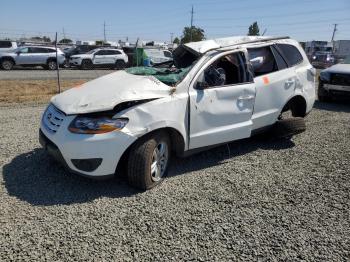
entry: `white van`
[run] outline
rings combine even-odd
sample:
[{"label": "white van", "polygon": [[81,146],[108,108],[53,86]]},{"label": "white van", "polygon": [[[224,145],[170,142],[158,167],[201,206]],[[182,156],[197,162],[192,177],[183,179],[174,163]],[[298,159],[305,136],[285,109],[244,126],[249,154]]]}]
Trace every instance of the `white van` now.
[{"label": "white van", "polygon": [[17,43],[15,41],[5,40],[0,40],[0,53],[3,53],[10,52],[16,49],[17,47]]},{"label": "white van", "polygon": [[151,68],[147,67],[133,68],[113,73],[91,81],[77,88],[73,88],[53,97],[42,118],[40,130],[40,141],[44,148],[62,162],[70,171],[91,177],[98,178],[116,174],[118,169],[118,163],[126,165],[129,185],[143,189],[149,189],[161,182],[165,175],[172,154],[183,156],[211,146],[249,137],[257,132],[272,126],[282,118],[284,112],[291,111],[292,117],[305,117],[312,109],[315,99],[315,70],[310,64],[303,50],[296,41],[288,38],[280,38],[244,36],[209,40],[181,45],[173,52],[174,64],[168,68]]}]

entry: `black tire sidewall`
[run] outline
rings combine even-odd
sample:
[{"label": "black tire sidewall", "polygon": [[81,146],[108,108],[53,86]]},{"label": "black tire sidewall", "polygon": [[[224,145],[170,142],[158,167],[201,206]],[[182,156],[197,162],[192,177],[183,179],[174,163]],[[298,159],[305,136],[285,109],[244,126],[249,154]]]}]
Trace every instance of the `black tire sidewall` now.
[{"label": "black tire sidewall", "polygon": [[[130,151],[128,162],[128,176],[129,184],[134,187],[144,190],[150,189],[161,183],[167,175],[168,170],[171,156],[171,144],[169,136],[164,132],[157,132],[146,136],[135,143],[132,147]],[[153,181],[151,175],[151,169],[152,159],[153,153],[156,147],[160,142],[164,142],[167,144],[168,152],[168,160],[166,168],[162,177],[159,181]]]},{"label": "black tire sidewall", "polygon": [[121,70],[125,69],[126,65],[124,61],[122,60],[117,60],[115,64],[115,68],[118,70]]},{"label": "black tire sidewall", "polygon": [[81,66],[82,69],[85,70],[89,70],[93,68],[93,66],[92,61],[88,60],[83,60]]},{"label": "black tire sidewall", "polygon": [[[56,61],[52,60],[50,60],[47,62],[47,66],[48,70],[56,70],[57,69],[57,65]],[[55,65],[53,69],[52,67],[51,69],[50,64],[54,63]]]},{"label": "black tire sidewall", "polygon": [[[13,61],[12,61],[9,59],[3,59],[5,60],[1,61],[1,68],[4,70],[11,70],[12,69],[14,65]],[[3,63],[5,62],[10,62],[11,63],[11,67],[6,69],[7,68],[3,67]]]}]

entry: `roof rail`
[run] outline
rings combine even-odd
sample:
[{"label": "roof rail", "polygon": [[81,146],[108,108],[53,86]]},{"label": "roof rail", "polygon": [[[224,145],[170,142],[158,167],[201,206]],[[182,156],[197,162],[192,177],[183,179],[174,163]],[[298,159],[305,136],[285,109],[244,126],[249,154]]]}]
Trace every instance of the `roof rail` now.
[{"label": "roof rail", "polygon": [[262,38],[249,41],[242,42],[233,44],[231,45],[221,46],[218,48],[214,48],[210,49],[205,52],[206,53],[213,50],[222,49],[229,47],[240,45],[255,43],[261,42],[265,42],[275,40],[290,39],[290,37],[288,36],[285,36],[281,37],[276,37]]}]

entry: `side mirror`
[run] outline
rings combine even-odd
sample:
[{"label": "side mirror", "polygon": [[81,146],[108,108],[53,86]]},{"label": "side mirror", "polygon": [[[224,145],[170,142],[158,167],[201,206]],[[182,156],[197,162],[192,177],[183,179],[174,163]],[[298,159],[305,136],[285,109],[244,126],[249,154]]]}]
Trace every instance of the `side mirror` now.
[{"label": "side mirror", "polygon": [[208,88],[210,86],[205,82],[197,82],[195,86],[195,89],[199,90],[203,90]]},{"label": "side mirror", "polygon": [[17,51],[16,54],[19,55],[22,53],[19,51]]}]

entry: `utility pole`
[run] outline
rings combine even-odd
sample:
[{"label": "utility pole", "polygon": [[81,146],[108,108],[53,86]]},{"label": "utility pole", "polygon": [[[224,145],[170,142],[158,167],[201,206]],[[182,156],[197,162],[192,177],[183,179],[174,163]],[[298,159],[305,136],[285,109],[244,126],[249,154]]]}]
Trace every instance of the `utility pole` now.
[{"label": "utility pole", "polygon": [[173,42],[173,37],[174,33],[170,33],[171,37],[170,42],[171,45]]},{"label": "utility pole", "polygon": [[334,24],[334,27],[331,41],[332,43],[334,41],[334,37],[337,30],[337,25],[339,24]]},{"label": "utility pole", "polygon": [[104,29],[104,43],[106,43],[106,25],[105,20],[103,25]]},{"label": "utility pole", "polygon": [[191,19],[190,34],[190,42],[192,42],[192,31],[193,23],[193,19],[194,9],[192,4],[191,15]]},{"label": "utility pole", "polygon": [[66,39],[65,30],[63,26],[63,39]]}]

